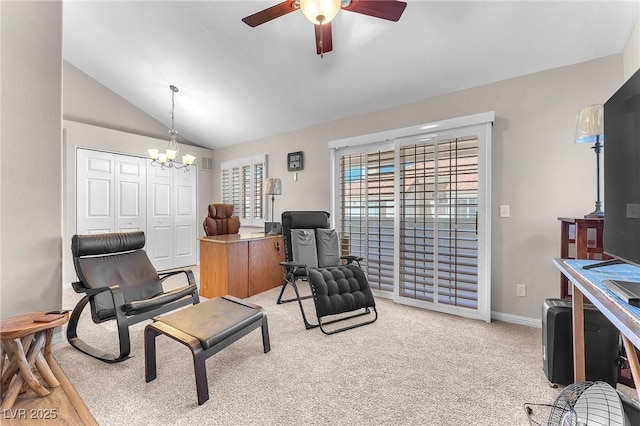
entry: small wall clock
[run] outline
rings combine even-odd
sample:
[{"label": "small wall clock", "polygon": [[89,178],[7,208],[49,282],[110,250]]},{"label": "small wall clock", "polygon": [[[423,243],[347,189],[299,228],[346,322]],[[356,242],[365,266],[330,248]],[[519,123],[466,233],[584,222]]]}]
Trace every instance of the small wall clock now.
[{"label": "small wall clock", "polygon": [[288,167],[288,171],[298,171],[303,170],[303,151],[299,151],[297,152],[288,153],[288,162],[287,160]]}]

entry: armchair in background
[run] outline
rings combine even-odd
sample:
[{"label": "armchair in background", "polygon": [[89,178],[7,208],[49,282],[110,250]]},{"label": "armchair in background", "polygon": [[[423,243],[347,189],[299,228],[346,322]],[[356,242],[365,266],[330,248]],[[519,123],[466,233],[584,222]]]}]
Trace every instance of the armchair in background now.
[{"label": "armchair in background", "polygon": [[238,234],[240,227],[240,221],[238,216],[232,216],[234,207],[232,204],[225,204],[215,203],[208,206],[208,215],[205,219],[203,225],[205,232],[207,236],[212,236],[228,234]]}]

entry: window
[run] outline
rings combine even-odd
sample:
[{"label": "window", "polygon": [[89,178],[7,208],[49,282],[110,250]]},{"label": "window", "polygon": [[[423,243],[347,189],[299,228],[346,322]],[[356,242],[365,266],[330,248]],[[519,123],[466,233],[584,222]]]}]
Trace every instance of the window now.
[{"label": "window", "polygon": [[221,163],[220,181],[222,202],[228,204],[233,204],[234,208],[234,214],[240,216],[241,226],[247,226],[262,227],[264,223],[264,180],[266,176],[267,155],[259,155],[257,156],[228,161]]}]

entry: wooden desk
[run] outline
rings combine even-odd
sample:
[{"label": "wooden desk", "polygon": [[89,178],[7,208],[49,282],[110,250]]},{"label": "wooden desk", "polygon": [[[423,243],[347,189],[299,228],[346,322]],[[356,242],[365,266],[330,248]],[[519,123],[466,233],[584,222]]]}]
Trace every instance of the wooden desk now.
[{"label": "wooden desk", "polygon": [[[558,219],[561,223],[561,232],[560,259],[581,259],[604,260],[611,258],[604,254],[603,243],[603,236],[604,218],[571,218],[559,217]],[[569,292],[569,282],[566,276],[561,273],[560,280],[560,297],[563,299],[570,299],[571,295]]]},{"label": "wooden desk", "polygon": [[[585,381],[584,318],[583,302],[585,297],[602,312],[621,333],[623,341],[635,383],[640,383],[640,367],[635,348],[640,347],[640,311],[617,299],[601,286],[602,281],[608,279],[622,279],[640,274],[640,268],[630,265],[616,265],[593,269],[588,272],[582,269],[582,265],[595,262],[584,260],[554,259],[554,263],[557,267],[571,282],[573,286],[572,310],[573,316],[574,382]],[[640,399],[640,386],[636,389]],[[637,281],[637,279],[628,279],[627,280]]]},{"label": "wooden desk", "polygon": [[279,264],[284,258],[284,247],[281,235],[267,235],[263,233],[245,234],[223,235],[199,238],[200,244],[200,295],[207,298],[230,295],[240,298],[245,298],[276,287],[283,284],[284,276],[283,269]]},{"label": "wooden desk", "polygon": [[[36,368],[49,387],[58,387],[60,384],[50,367],[48,360],[51,356],[51,342],[54,328],[63,325],[68,321],[69,313],[65,313],[61,317],[50,322],[35,322],[34,319],[44,316],[47,311],[42,311],[18,316],[0,321],[0,336],[2,344],[0,372],[2,371],[1,383],[2,401],[0,412],[4,412],[11,409],[25,382],[38,396],[47,396],[50,392],[42,384],[34,374],[32,369]],[[5,358],[8,362],[5,366]]]}]

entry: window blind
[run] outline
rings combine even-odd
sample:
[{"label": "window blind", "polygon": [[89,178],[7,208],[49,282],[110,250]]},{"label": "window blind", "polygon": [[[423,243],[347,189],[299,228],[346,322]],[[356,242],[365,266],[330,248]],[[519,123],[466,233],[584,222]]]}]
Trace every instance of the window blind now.
[{"label": "window blind", "polygon": [[266,174],[266,155],[258,155],[260,156],[251,157],[228,161],[221,164],[220,180],[221,196],[223,203],[234,204],[234,214],[240,217],[241,226],[263,226],[264,222],[264,181]]}]

